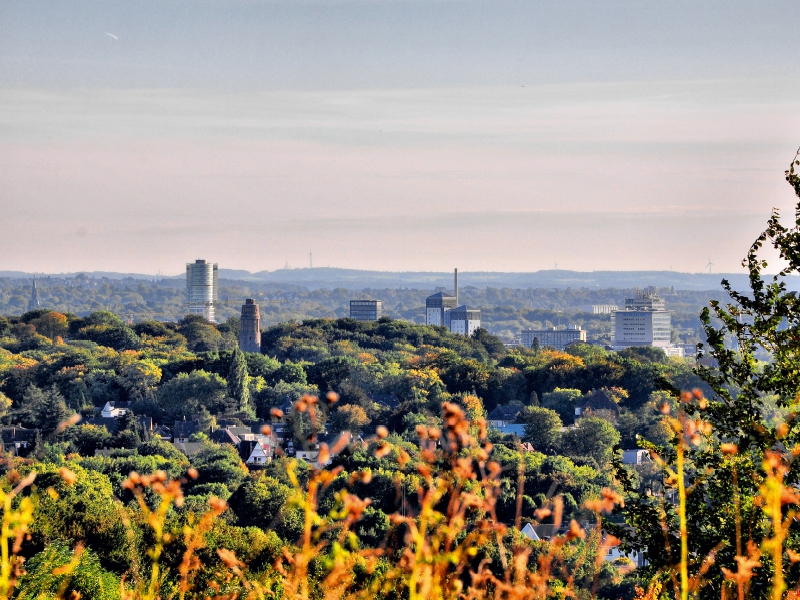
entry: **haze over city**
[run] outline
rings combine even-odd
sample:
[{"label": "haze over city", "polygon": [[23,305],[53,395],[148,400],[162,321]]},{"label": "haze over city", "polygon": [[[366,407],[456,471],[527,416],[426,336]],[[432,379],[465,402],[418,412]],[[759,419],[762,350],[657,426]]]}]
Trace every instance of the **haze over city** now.
[{"label": "haze over city", "polygon": [[539,269],[704,271],[710,259],[716,272],[734,271],[774,206],[791,214],[792,196],[781,176],[794,152],[800,130],[800,74],[791,49],[796,47],[797,16],[790,3],[641,3],[417,1],[263,2],[136,2],[121,4],[92,2],[4,3],[0,10],[0,237],[4,239],[0,269],[45,272],[92,270],[180,274],[185,261],[203,256],[230,268],[258,270],[308,266],[311,251],[315,266],[391,270],[535,271]]}]

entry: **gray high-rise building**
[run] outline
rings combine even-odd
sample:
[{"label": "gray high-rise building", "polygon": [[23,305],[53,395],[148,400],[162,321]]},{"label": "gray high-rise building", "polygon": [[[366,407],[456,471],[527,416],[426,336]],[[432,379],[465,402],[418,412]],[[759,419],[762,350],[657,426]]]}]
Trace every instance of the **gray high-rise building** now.
[{"label": "gray high-rise building", "polygon": [[359,321],[376,321],[382,317],[382,301],[378,300],[362,299],[350,301],[350,318]]},{"label": "gray high-rise building", "polygon": [[449,325],[451,333],[470,336],[481,327],[481,310],[464,305],[448,310],[447,315],[449,318]]},{"label": "gray high-rise building", "polygon": [[259,306],[255,303],[254,299],[246,299],[245,303],[241,308],[241,325],[239,341],[240,350],[244,352],[249,352],[260,353],[261,349],[261,341],[260,318]]},{"label": "gray high-rise building", "polygon": [[614,311],[612,315],[614,330],[614,339],[612,345],[613,349],[620,349],[639,346],[650,346],[662,348],[669,354],[671,350],[671,313],[665,309],[665,301],[653,291],[647,291],[637,290],[637,297],[625,299],[625,309]]},{"label": "gray high-rise building", "polygon": [[540,348],[549,347],[559,350],[563,350],[567,345],[577,342],[586,342],[587,338],[587,332],[578,326],[573,325],[565,329],[556,329],[555,327],[544,329],[530,329],[522,330],[521,335],[521,342],[524,347],[532,348],[535,339],[539,340]]},{"label": "gray high-rise building", "polygon": [[457,297],[442,292],[438,292],[426,298],[426,324],[446,327],[450,328],[450,318],[449,314],[450,310],[457,307]]},{"label": "gray high-rise building", "polygon": [[215,322],[215,306],[218,300],[218,264],[199,259],[192,263],[187,263],[186,268],[187,298],[187,309],[189,314],[197,314],[201,315],[210,322]]}]

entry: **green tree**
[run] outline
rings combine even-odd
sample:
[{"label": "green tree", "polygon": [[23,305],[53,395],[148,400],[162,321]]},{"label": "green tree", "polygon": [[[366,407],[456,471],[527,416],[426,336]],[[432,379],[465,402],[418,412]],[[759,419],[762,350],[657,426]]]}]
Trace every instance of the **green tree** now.
[{"label": "green tree", "polygon": [[111,436],[105,427],[88,424],[80,424],[77,426],[68,428],[64,433],[64,437],[72,442],[78,452],[83,456],[94,456],[96,449],[108,447],[111,443]]},{"label": "green tree", "polygon": [[244,412],[252,410],[250,402],[249,383],[250,379],[244,354],[236,347],[233,352],[229,368],[227,380],[227,388],[228,396],[236,401],[237,411]]},{"label": "green tree", "polygon": [[557,412],[551,409],[533,406],[527,406],[517,415],[517,421],[525,425],[525,441],[529,442],[541,451],[550,453],[556,448],[563,424]]},{"label": "green tree", "polygon": [[188,315],[181,320],[179,327],[179,333],[186,338],[188,349],[197,352],[215,352],[219,350],[220,345],[223,341],[220,332],[200,315]]},{"label": "green tree", "polygon": [[568,423],[573,423],[575,416],[575,408],[578,401],[582,396],[582,392],[578,389],[566,388],[557,388],[550,392],[542,394],[541,399],[541,407],[552,409],[556,411],[563,422]]},{"label": "green tree", "polygon": [[345,431],[349,431],[354,435],[358,435],[371,422],[363,408],[357,405],[344,404],[338,407],[330,416],[329,423],[331,431],[338,433]]},{"label": "green tree", "polygon": [[86,600],[116,600],[120,598],[120,578],[113,573],[103,568],[96,552],[90,548],[84,549],[72,568],[64,568],[74,560],[75,556],[69,540],[57,540],[49,545],[41,552],[25,562],[25,573],[18,582],[15,598],[19,600],[36,600],[44,598],[80,598]]},{"label": "green tree", "polygon": [[596,417],[587,417],[579,420],[576,427],[568,430],[561,436],[560,448],[562,453],[570,457],[592,457],[601,468],[608,464],[612,457],[614,447],[620,443],[620,434],[611,423],[604,419]]},{"label": "green tree", "polygon": [[60,424],[68,418],[70,412],[66,405],[65,399],[54,384],[52,387],[42,393],[41,400],[37,405],[35,412],[37,427],[41,429],[44,436],[46,437],[54,433]]},{"label": "green tree", "polygon": [[199,452],[194,456],[193,465],[199,472],[199,477],[194,484],[199,485],[205,483],[223,483],[231,490],[235,490],[244,480],[249,473],[238,454],[236,449],[226,443],[221,446],[209,443]]},{"label": "green tree", "polygon": [[[783,452],[783,460],[791,461],[784,451],[800,444],[800,419],[790,419],[784,424],[770,423],[768,401],[797,415],[800,380],[797,358],[800,354],[800,295],[787,289],[786,277],[800,275],[800,179],[795,168],[799,163],[796,156],[785,176],[798,198],[791,227],[783,226],[775,209],[763,233],[752,244],[743,263],[748,269],[750,290],[737,292],[725,278],[721,284],[732,301],[725,305],[715,299],[700,313],[707,341],[700,345],[699,358],[710,356],[717,365],[713,367],[698,366],[696,371],[713,390],[706,409],[696,401],[682,402],[680,407],[694,418],[701,418],[710,423],[713,433],[702,444],[686,446],[686,487],[695,490],[687,497],[686,518],[691,525],[687,540],[689,556],[704,557],[714,553],[715,568],[704,575],[707,582],[699,591],[701,598],[717,598],[723,579],[721,568],[738,571],[736,555],[746,552],[730,541],[737,539],[737,521],[747,524],[747,536],[759,548],[774,531],[764,511],[752,501],[765,481],[764,460],[766,451]],[[618,531],[631,546],[645,550],[652,572],[667,569],[679,563],[679,515],[671,508],[662,516],[658,499],[640,492],[627,482],[625,518],[636,532],[635,538],[623,531]],[[751,598],[765,598],[773,584],[774,562],[764,559],[748,584]],[[766,274],[768,263],[759,253],[769,244],[782,259],[782,268],[774,277]],[[670,436],[668,444],[657,449],[668,466],[675,469],[679,436]],[[783,556],[786,585],[793,590],[800,582],[800,570],[788,567],[790,558]],[[782,483],[790,489],[800,486],[800,470],[793,466]],[[792,519],[788,535],[790,547],[796,548],[800,525]],[[721,449],[723,443],[736,445],[736,455],[726,459]],[[689,561],[689,576],[696,574],[701,561]],[[769,352],[769,361],[759,360],[765,350]]]},{"label": "green tree", "polygon": [[256,481],[248,480],[237,489],[229,500],[229,505],[238,518],[238,524],[243,527],[255,526],[265,530],[275,528],[280,514],[292,494],[292,489],[272,477],[262,476]]},{"label": "green tree", "polygon": [[223,411],[226,407],[225,400],[227,387],[225,380],[218,375],[201,370],[197,370],[190,373],[181,373],[161,386],[157,394],[158,403],[163,412],[163,418],[167,423],[197,414],[204,408],[213,413]]},{"label": "green tree", "polygon": [[118,419],[118,429],[113,438],[113,446],[120,448],[136,448],[142,441],[136,418],[132,411],[128,411]]},{"label": "green tree", "polygon": [[104,564],[118,568],[121,572],[129,568],[130,556],[128,538],[125,525],[121,519],[112,486],[108,476],[98,472],[86,469],[75,463],[67,463],[67,467],[77,476],[73,484],[66,482],[59,472],[58,467],[44,464],[37,467],[37,486],[44,491],[51,487],[56,494],[41,494],[34,513],[34,519],[31,529],[33,547],[42,549],[57,540],[63,540],[72,543],[82,541],[103,557]]}]

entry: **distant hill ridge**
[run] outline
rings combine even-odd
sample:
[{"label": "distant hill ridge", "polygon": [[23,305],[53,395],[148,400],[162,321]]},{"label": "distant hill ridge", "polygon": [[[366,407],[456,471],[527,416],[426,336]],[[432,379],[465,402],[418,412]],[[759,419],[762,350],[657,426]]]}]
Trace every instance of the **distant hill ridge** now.
[{"label": "distant hill ridge", "polygon": [[[738,290],[749,289],[747,275],[743,273],[685,273],[669,271],[597,271],[587,272],[563,270],[543,270],[529,273],[484,272],[459,272],[460,287],[495,288],[621,288],[626,289],[651,286],[668,287],[685,290],[718,290],[724,277]],[[320,267],[322,268],[284,269],[252,273],[244,270],[220,268],[219,275],[220,279],[293,284],[311,288],[333,289],[339,287],[351,289],[407,287],[416,289],[453,288],[453,272],[394,272]],[[98,271],[82,273],[90,277],[116,279],[130,278],[139,279],[171,279],[184,278],[183,274],[172,276],[158,276],[141,274]],[[30,278],[34,274],[18,271],[0,271],[0,278]],[[800,291],[800,277],[793,276],[786,279],[787,288]],[[56,274],[36,274],[37,278],[54,277],[74,277],[81,272]]]}]

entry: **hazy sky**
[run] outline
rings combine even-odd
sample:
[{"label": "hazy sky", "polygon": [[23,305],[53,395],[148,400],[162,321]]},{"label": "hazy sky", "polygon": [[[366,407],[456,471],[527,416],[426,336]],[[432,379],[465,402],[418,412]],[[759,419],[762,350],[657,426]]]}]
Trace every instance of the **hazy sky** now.
[{"label": "hazy sky", "polygon": [[392,270],[532,271],[545,268],[702,270],[711,257],[715,271],[734,271],[774,205],[791,216],[794,198],[782,175],[800,142],[800,18],[794,2],[714,2],[367,0],[314,2],[293,0],[69,2],[24,0],[0,3],[0,270],[59,271],[96,270],[179,273],[186,261],[204,257],[226,267],[256,270],[305,265],[312,250],[315,265]]}]

